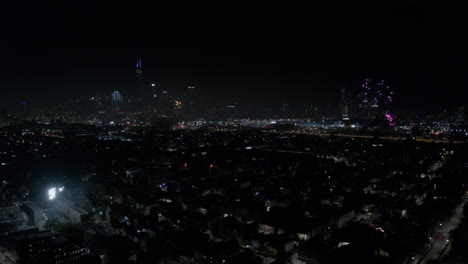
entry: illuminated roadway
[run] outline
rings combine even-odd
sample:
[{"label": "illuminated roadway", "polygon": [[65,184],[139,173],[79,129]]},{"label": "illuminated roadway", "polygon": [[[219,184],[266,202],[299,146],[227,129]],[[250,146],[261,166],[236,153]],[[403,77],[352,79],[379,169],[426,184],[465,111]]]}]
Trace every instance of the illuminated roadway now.
[{"label": "illuminated roadway", "polygon": [[[323,137],[327,137],[332,135],[337,137],[360,138],[366,138],[371,139],[375,137],[371,135],[363,135],[343,134],[323,133],[296,131],[265,131],[265,130],[262,132],[273,133],[283,133],[302,134],[319,136]],[[454,141],[450,140],[432,139],[428,139],[416,137],[417,138],[413,138],[418,142],[437,143],[446,143],[459,144],[468,143],[465,141]],[[380,136],[379,138],[383,140],[394,141],[403,141],[407,139],[403,137],[401,137]]]},{"label": "illuminated roadway", "polygon": [[[461,221],[463,217],[463,208],[465,204],[468,200],[468,194],[464,194],[464,198],[454,210],[454,214],[448,219],[436,228],[431,238],[432,242],[431,247],[429,251],[425,256],[416,256],[414,260],[410,264],[423,264],[432,259],[438,259],[449,253],[451,246],[451,237],[449,237],[449,233],[457,227]],[[445,237],[443,239],[439,236],[443,235]]]}]

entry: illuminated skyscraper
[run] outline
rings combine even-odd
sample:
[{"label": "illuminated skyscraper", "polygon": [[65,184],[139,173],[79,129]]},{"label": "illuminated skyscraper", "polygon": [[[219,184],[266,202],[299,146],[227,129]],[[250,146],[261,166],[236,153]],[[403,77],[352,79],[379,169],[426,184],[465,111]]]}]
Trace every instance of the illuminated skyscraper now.
[{"label": "illuminated skyscraper", "polygon": [[141,57],[137,59],[136,66],[136,79],[137,81],[141,81],[143,77],[142,66]]},{"label": "illuminated skyscraper", "polygon": [[118,91],[114,91],[111,95],[111,102],[114,103],[121,103],[123,99],[120,92]]},{"label": "illuminated skyscraper", "polygon": [[122,101],[123,103],[123,98],[120,92],[118,91],[114,91],[111,95],[111,114],[110,118],[113,119],[115,118],[115,113],[120,110],[121,106]]},{"label": "illuminated skyscraper", "polygon": [[[136,81],[134,90],[130,93],[131,97],[133,97],[133,101],[138,102],[137,108],[143,107],[142,103],[144,102],[149,104],[150,99],[149,101],[151,95],[150,90],[145,87],[145,82],[144,82],[142,66],[142,60],[140,56],[137,60],[136,65]],[[148,93],[145,92],[148,91]]]}]

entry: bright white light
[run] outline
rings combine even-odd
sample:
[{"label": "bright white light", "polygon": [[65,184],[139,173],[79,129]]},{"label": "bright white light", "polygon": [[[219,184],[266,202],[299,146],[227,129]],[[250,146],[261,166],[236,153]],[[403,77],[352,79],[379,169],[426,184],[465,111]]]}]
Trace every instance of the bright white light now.
[{"label": "bright white light", "polygon": [[59,192],[61,192],[65,189],[64,188],[63,186],[59,188]]},{"label": "bright white light", "polygon": [[339,248],[343,246],[350,245],[350,243],[348,242],[339,242],[338,247]]},{"label": "bright white light", "polygon": [[56,188],[52,188],[48,190],[48,194],[49,200],[51,200],[55,199],[56,195]]}]

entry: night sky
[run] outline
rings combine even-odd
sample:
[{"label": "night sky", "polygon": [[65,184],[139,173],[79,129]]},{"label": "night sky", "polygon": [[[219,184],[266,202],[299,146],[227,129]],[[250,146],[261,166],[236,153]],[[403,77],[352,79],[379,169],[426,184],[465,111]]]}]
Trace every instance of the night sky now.
[{"label": "night sky", "polygon": [[357,87],[363,77],[372,76],[388,80],[396,92],[396,105],[405,109],[433,110],[465,103],[468,94],[466,86],[467,65],[465,15],[462,6],[430,5],[412,1],[381,1],[377,4],[357,4],[353,1],[347,4],[327,1],[282,1],[278,3],[271,1],[191,1],[187,3],[176,1],[149,6],[133,4],[129,1],[122,5],[113,4],[97,6],[94,2],[81,1],[67,5],[24,4],[20,6],[4,6],[2,13],[2,30],[0,68],[0,109],[26,100],[35,104],[65,102],[73,96],[92,95],[98,90],[107,91],[123,88],[133,82],[135,62],[138,56],[142,57],[145,78],[155,80],[167,90],[179,92],[188,85],[197,85],[201,94],[227,101],[232,100],[245,104],[267,105],[285,100],[292,104],[302,105],[325,102],[335,106],[338,102],[338,89],[345,87]]}]

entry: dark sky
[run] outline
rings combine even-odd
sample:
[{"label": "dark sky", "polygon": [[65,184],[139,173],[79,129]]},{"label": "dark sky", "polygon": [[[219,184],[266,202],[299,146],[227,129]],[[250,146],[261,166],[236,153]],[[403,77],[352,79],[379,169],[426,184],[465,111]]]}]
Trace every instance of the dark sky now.
[{"label": "dark sky", "polygon": [[119,6],[116,1],[97,6],[95,2],[73,1],[74,3],[55,5],[40,3],[17,6],[4,6],[1,16],[2,27],[0,69],[0,107],[26,100],[38,104],[42,102],[64,102],[72,96],[93,94],[98,90],[111,90],[125,87],[134,80],[134,67],[137,56],[142,56],[145,77],[157,81],[169,91],[179,91],[189,84],[196,84],[201,94],[261,105],[284,100],[300,105],[322,102],[337,103],[337,90],[345,86],[356,87],[364,76],[372,76],[388,80],[396,91],[396,102],[398,106],[411,109],[436,109],[440,107],[464,104],[468,94],[467,89],[466,17],[461,6],[435,5],[413,1],[373,1],[378,3],[356,3],[350,0],[347,4],[331,1],[173,1],[145,6],[128,1]]}]

